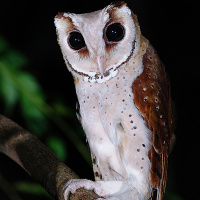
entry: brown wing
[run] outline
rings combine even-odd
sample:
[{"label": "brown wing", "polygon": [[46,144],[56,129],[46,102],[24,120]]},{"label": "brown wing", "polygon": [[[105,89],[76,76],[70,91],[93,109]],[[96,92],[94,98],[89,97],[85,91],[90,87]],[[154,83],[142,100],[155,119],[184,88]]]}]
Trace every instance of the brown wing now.
[{"label": "brown wing", "polygon": [[136,106],[140,111],[145,120],[148,127],[152,134],[152,146],[149,152],[149,158],[151,162],[150,175],[150,179],[152,187],[152,195],[150,199],[161,200],[163,196],[165,190],[167,178],[168,159],[168,155],[170,151],[172,144],[174,140],[173,125],[173,119],[172,106],[170,92],[170,86],[168,78],[165,69],[156,52],[153,47],[149,44],[143,57],[143,63],[144,69],[141,75],[137,77],[132,86],[133,91],[134,95],[134,102]]}]

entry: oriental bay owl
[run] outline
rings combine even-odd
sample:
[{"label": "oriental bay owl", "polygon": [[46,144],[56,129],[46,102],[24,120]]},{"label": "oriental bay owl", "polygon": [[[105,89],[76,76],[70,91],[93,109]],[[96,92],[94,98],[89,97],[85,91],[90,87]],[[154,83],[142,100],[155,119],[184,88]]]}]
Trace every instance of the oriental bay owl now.
[{"label": "oriental bay owl", "polygon": [[68,181],[64,188],[64,194],[66,200],[71,191],[73,193],[79,188],[83,187],[87,189],[93,190],[103,198],[107,199],[136,200],[146,200],[150,199],[161,200],[165,190],[167,178],[168,156],[172,148],[174,142],[173,123],[173,116],[169,82],[163,65],[156,52],[147,39],[142,36],[137,18],[124,2],[116,2],[109,5],[103,9],[95,12],[83,14],[65,13],[59,13],[55,18],[55,24],[57,32],[58,40],[64,59],[69,70],[73,75],[80,108],[80,119],[88,141],[91,152],[95,181],[85,180],[87,179],[73,180]]}]

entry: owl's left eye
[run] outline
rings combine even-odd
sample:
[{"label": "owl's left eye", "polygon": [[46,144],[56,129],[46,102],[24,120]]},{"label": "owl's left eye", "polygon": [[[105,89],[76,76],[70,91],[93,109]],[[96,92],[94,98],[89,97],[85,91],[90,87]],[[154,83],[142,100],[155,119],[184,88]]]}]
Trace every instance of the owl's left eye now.
[{"label": "owl's left eye", "polygon": [[74,50],[79,50],[85,47],[86,45],[83,37],[81,33],[76,31],[72,31],[74,32],[71,32],[68,38],[68,43],[70,47]]},{"label": "owl's left eye", "polygon": [[105,32],[106,40],[109,42],[117,42],[121,41],[124,37],[125,35],[125,31],[123,26],[119,23],[113,23],[111,24],[107,27]]}]

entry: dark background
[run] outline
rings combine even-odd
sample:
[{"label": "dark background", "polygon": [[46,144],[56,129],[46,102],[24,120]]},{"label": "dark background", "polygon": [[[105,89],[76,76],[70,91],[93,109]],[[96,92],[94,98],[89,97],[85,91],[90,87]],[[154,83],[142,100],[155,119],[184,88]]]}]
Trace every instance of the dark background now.
[{"label": "dark background", "polygon": [[[169,177],[168,188],[177,194],[184,200],[199,199],[199,148],[199,93],[199,66],[197,63],[199,53],[197,48],[199,23],[197,4],[192,1],[160,1],[130,0],[126,1],[132,10],[137,14],[141,29],[143,35],[150,40],[151,44],[154,46],[165,65],[171,81],[172,95],[176,109],[177,120],[176,131],[176,135],[177,141],[173,152],[170,157]],[[29,63],[26,70],[32,73],[37,79],[48,97],[47,101],[50,101],[55,95],[59,95],[67,104],[75,110],[76,96],[72,79],[70,74],[66,68],[57,42],[56,33],[54,25],[54,16],[59,12],[69,12],[82,13],[89,12],[100,9],[108,5],[111,1],[61,1],[45,1],[32,0],[26,1],[8,1],[1,2],[0,8],[0,35],[6,39],[12,47],[24,54],[28,59]],[[23,178],[29,180],[28,175],[11,161],[4,156],[0,154],[0,169],[5,176],[10,180]],[[70,158],[77,160],[69,164],[81,177],[92,178],[91,168],[88,168],[85,162],[75,150],[72,149]],[[16,114],[13,119],[23,126],[23,124]],[[0,190],[0,200],[8,199]],[[79,163],[78,167],[76,162]]]}]

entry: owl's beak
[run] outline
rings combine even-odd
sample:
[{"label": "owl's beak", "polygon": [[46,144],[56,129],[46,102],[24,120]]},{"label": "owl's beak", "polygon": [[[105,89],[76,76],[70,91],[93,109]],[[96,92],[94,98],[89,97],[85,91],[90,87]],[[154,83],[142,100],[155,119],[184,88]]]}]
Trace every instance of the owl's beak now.
[{"label": "owl's beak", "polygon": [[97,56],[96,58],[99,70],[102,76],[103,76],[104,73],[106,68],[106,60],[104,56]]}]

